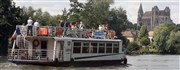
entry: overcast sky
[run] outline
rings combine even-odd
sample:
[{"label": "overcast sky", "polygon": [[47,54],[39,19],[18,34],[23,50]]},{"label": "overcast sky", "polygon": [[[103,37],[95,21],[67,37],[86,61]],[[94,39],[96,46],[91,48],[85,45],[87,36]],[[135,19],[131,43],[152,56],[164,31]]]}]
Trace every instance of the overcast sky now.
[{"label": "overcast sky", "polygon": [[[171,10],[171,18],[173,21],[173,22],[177,24],[177,23],[180,24],[180,19],[179,21],[180,17],[179,13],[180,11],[180,4],[179,6],[180,1],[178,0],[115,0],[114,4],[111,5],[111,9],[112,8],[116,7],[117,8],[121,7],[127,11],[127,15],[129,20],[130,21],[134,23],[138,22],[137,21],[137,14],[139,7],[140,3],[142,3],[142,7],[144,12],[147,11],[151,11],[152,9],[152,7],[157,6],[160,10],[164,10],[167,5]],[[69,0],[13,0],[16,4],[16,6],[20,6],[21,7],[25,6],[26,7],[31,6],[36,9],[41,8],[42,10],[43,11],[47,11],[52,15],[62,14],[62,10],[65,8],[68,9],[70,8],[70,4]],[[79,0],[80,2],[84,3],[87,1],[85,0]]]}]

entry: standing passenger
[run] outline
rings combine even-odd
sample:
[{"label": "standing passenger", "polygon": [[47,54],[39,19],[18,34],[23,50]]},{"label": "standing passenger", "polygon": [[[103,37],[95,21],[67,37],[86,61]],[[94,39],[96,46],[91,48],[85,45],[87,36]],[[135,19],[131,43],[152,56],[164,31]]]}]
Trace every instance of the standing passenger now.
[{"label": "standing passenger", "polygon": [[27,24],[28,28],[27,35],[32,36],[33,32],[32,31],[32,27],[33,21],[30,16],[28,20],[27,19]]},{"label": "standing passenger", "polygon": [[85,26],[82,21],[81,21],[79,25],[80,29],[84,30],[83,29],[85,28]]},{"label": "standing passenger", "polygon": [[27,26],[32,26],[33,22],[33,21],[30,16],[29,19],[27,21]]},{"label": "standing passenger", "polygon": [[22,29],[21,30],[21,34],[24,36],[26,36],[26,32],[27,34],[26,30],[27,32],[26,27],[24,22],[21,27]]},{"label": "standing passenger", "polygon": [[34,24],[34,35],[37,36],[37,28],[39,27],[39,23],[37,19],[36,22]]},{"label": "standing passenger", "polygon": [[70,24],[67,19],[64,24],[64,29],[63,33],[65,36],[67,31],[69,28]]},{"label": "standing passenger", "polygon": [[60,20],[60,25],[63,29],[64,26],[64,24],[63,20]]}]

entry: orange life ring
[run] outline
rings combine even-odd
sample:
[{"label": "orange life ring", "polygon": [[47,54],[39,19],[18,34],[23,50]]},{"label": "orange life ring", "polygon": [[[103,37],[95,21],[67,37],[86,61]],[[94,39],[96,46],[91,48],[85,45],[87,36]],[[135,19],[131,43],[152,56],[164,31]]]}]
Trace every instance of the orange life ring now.
[{"label": "orange life ring", "polygon": [[33,39],[33,47],[38,47],[40,43],[39,40],[35,39],[34,41]]}]

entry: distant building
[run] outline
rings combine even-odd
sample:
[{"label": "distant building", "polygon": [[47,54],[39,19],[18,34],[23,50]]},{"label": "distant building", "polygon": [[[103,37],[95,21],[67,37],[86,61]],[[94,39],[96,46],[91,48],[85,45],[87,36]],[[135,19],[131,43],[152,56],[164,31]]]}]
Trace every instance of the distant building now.
[{"label": "distant building", "polygon": [[125,31],[120,33],[127,38],[130,42],[132,42],[136,41],[136,36],[130,31]]},{"label": "distant building", "polygon": [[153,39],[153,37],[154,31],[149,31],[148,33],[148,37],[150,41],[151,43]]},{"label": "distant building", "polygon": [[[133,32],[129,31],[125,31],[120,33],[124,36],[131,42],[137,41],[137,37]],[[153,37],[154,31],[149,31],[148,33],[148,37],[151,43],[153,41]]]},{"label": "distant building", "polygon": [[157,6],[154,6],[151,11],[145,11],[145,13],[144,13],[142,8],[142,4],[141,3],[138,11],[138,16],[137,21],[138,25],[146,25],[148,30],[150,31],[154,29],[154,27],[160,24],[165,22],[172,23],[173,23],[170,17],[170,11],[169,7],[167,7],[163,10],[159,10]]}]

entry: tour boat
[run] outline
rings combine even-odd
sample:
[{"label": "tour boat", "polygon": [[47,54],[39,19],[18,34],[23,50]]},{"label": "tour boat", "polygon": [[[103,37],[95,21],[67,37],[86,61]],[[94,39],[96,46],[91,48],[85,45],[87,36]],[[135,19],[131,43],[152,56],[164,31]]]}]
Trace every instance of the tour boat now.
[{"label": "tour boat", "polygon": [[54,26],[38,26],[40,27],[29,26],[17,25],[14,33],[12,37],[13,41],[12,47],[9,51],[8,58],[9,61],[18,64],[23,64],[38,65],[42,65],[59,66],[79,63],[84,62],[92,63],[96,64],[98,62],[109,62],[109,63],[113,62],[117,62],[122,64],[126,64],[127,63],[127,59],[125,55],[124,47],[122,45],[122,40],[118,39],[114,39],[115,35],[115,32],[111,30],[101,31],[90,29],[81,29],[75,28],[73,29],[64,27]]}]

